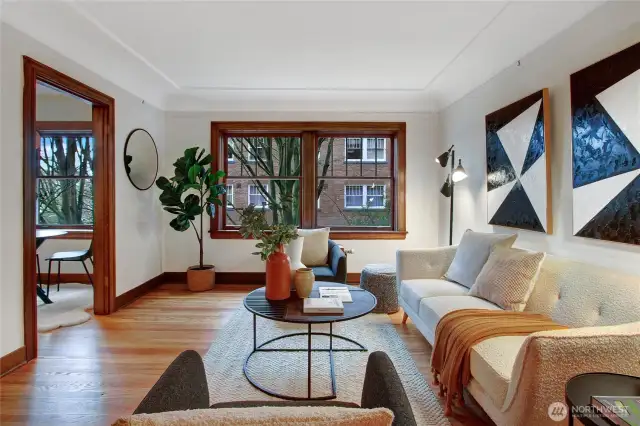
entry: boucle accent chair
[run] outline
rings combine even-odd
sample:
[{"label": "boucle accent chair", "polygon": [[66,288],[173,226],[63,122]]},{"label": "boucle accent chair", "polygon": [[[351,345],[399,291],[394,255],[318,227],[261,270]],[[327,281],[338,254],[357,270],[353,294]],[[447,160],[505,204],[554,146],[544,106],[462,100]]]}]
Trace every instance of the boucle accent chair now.
[{"label": "boucle accent chair", "polygon": [[226,408],[273,407],[328,406],[354,408],[386,408],[392,411],[394,415],[393,426],[417,426],[411,407],[403,386],[392,362],[386,353],[377,351],[370,354],[368,359],[360,406],[354,403],[334,401],[239,401],[218,403],[209,407],[209,394],[204,364],[199,354],[191,349],[180,354],[169,366],[132,414],[146,414],[185,410]]},{"label": "boucle accent chair", "polygon": [[[473,347],[470,360],[472,380],[466,389],[498,426],[558,425],[548,417],[548,407],[553,402],[564,402],[564,386],[572,376],[589,372],[612,372],[640,376],[640,277],[622,274],[603,268],[548,255],[542,263],[540,272],[524,311],[545,314],[558,323],[573,327],[567,330],[539,332],[528,336],[511,336],[488,339]],[[397,278],[399,286],[399,304],[429,342],[433,345],[435,330],[439,319],[449,312],[460,309],[502,309],[492,303],[470,295],[467,287],[441,279],[451,264],[456,251],[455,245],[436,249],[403,250],[397,251]]]}]

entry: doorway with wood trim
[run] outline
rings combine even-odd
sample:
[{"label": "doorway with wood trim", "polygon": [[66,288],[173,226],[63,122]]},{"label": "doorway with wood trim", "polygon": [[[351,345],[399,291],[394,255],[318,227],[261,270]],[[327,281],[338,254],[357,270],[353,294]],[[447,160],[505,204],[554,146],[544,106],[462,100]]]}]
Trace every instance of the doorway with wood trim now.
[{"label": "doorway with wood trim", "polygon": [[[36,250],[44,234],[50,237],[92,241],[87,249],[76,260],[83,263],[85,274],[66,274],[64,281],[81,277],[93,285],[93,310],[95,315],[105,315],[115,311],[115,149],[114,131],[115,105],[114,99],[68,76],[26,56],[23,58],[24,72],[23,111],[23,263],[24,305],[24,336],[27,361],[36,358],[38,353],[37,298],[47,301],[47,295],[38,285],[39,267]],[[45,144],[55,141],[68,153],[70,142],[78,153],[69,155],[78,159],[79,169],[65,173],[53,170],[53,178],[46,184],[50,187],[73,192],[73,195],[66,194],[59,200],[51,196],[52,204],[76,204],[53,211],[50,207],[39,205],[38,186],[44,180],[41,171],[43,162],[41,142]],[[62,126],[54,120],[38,120],[36,106],[38,93],[47,90],[62,92],[87,108],[85,120],[67,120]],[[90,271],[86,261],[91,261],[93,270]],[[50,147],[49,153],[53,153],[55,147]],[[55,274],[58,282],[63,279]],[[89,163],[91,170],[86,170]],[[50,134],[49,141],[45,136]]]}]

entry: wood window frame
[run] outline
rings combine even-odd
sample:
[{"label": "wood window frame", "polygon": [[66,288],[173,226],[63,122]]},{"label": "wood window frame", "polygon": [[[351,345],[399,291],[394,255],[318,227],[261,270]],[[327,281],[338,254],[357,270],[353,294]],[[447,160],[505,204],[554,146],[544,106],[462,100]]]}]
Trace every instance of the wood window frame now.
[{"label": "wood window frame", "polygon": [[94,314],[99,315],[110,314],[116,310],[115,298],[115,204],[115,102],[113,98],[62,73],[27,56],[23,56],[23,233],[23,283],[24,337],[26,362],[37,357],[38,335],[37,331],[36,278],[36,181],[39,162],[37,149],[38,133],[36,119],[36,86],[41,82],[88,101],[92,103],[92,132],[96,147],[94,165],[94,218],[93,247],[95,263],[93,272],[94,288]]},{"label": "wood window frame", "polygon": [[[301,228],[316,228],[317,205],[315,201],[317,157],[317,138],[326,136],[343,137],[348,136],[371,137],[391,137],[391,148],[386,156],[386,161],[381,163],[392,165],[393,175],[391,181],[390,195],[392,202],[392,226],[379,230],[349,227],[332,227],[330,238],[336,240],[404,240],[407,234],[406,223],[406,122],[277,122],[233,121],[235,122],[211,122],[211,149],[214,159],[213,167],[227,172],[227,162],[228,154],[226,144],[222,143],[224,136],[230,133],[262,136],[271,133],[294,135],[301,135],[302,174],[301,181]],[[224,207],[216,206],[216,215],[210,222],[210,238],[215,239],[242,239],[239,230],[225,229],[223,217]],[[227,185],[227,176],[223,183]],[[223,205],[227,203],[224,198]]]},{"label": "wood window frame", "polygon": [[[43,134],[52,133],[62,133],[66,132],[71,134],[75,133],[90,132],[93,138],[93,121],[36,121],[35,126],[36,134],[36,138],[39,142]],[[42,225],[36,223],[36,229],[57,229],[67,231],[67,234],[55,237],[49,239],[62,239],[89,240],[93,238],[93,225],[70,225],[66,224],[54,225]]]}]

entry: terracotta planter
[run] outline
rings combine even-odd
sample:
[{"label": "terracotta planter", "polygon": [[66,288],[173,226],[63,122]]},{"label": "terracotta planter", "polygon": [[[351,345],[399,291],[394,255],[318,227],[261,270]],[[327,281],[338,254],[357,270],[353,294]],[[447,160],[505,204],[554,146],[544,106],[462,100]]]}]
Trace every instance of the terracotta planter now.
[{"label": "terracotta planter", "polygon": [[291,281],[290,260],[289,256],[284,253],[284,248],[282,245],[278,251],[269,256],[266,263],[266,284],[265,297],[269,300],[284,300],[290,298]]},{"label": "terracotta planter", "polygon": [[315,279],[314,273],[311,268],[301,268],[296,271],[294,279],[294,283],[298,297],[303,298],[308,298],[312,290]]},{"label": "terracotta planter", "polygon": [[199,265],[195,265],[188,268],[187,273],[187,284],[190,291],[199,292],[210,290],[214,288],[215,284],[215,267],[212,265],[204,265],[204,269],[199,269]]}]

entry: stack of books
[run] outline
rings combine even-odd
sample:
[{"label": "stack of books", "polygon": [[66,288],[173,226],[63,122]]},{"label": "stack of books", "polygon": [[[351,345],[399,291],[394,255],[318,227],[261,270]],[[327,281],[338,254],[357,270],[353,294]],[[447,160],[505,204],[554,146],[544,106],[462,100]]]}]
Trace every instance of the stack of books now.
[{"label": "stack of books", "polygon": [[337,297],[328,297],[326,298],[305,298],[303,306],[303,313],[308,314],[344,314],[344,307],[342,301]]},{"label": "stack of books", "polygon": [[631,426],[640,426],[640,396],[592,396],[591,401],[591,405],[595,407],[607,421],[610,425]]},{"label": "stack of books", "polygon": [[324,286],[318,288],[319,296],[318,298],[305,298],[303,304],[303,314],[344,314],[344,307],[343,303],[352,303],[353,301],[351,294],[348,288],[342,287],[328,287]]},{"label": "stack of books", "polygon": [[353,302],[351,294],[348,288],[340,287],[319,287],[319,292],[320,298],[325,298],[336,297],[340,299],[344,303],[351,303]]}]

